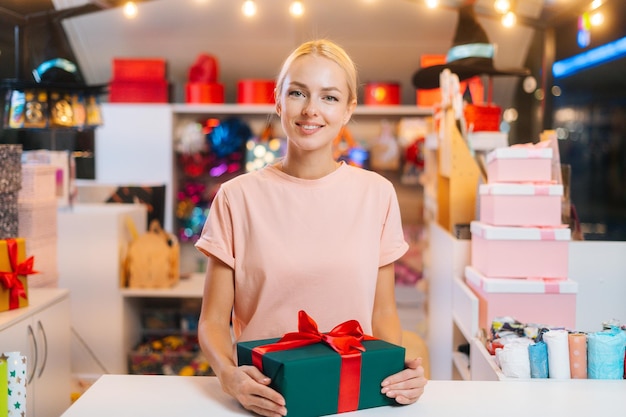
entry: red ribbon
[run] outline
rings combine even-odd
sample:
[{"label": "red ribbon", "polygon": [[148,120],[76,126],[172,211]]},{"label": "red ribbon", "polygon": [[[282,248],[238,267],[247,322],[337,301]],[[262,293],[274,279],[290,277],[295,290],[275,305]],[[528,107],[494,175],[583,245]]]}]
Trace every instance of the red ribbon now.
[{"label": "red ribbon", "polygon": [[0,271],[0,282],[5,288],[9,290],[9,309],[15,309],[19,307],[19,297],[26,299],[27,297],[24,286],[18,278],[18,275],[27,275],[37,273],[33,268],[34,262],[34,257],[32,256],[20,263],[18,263],[18,247],[16,239],[6,239],[9,262],[11,271],[7,272]]},{"label": "red ribbon", "polygon": [[259,370],[263,371],[262,359],[263,355],[269,352],[288,350],[322,342],[326,344],[341,355],[340,382],[337,413],[357,410],[359,401],[361,366],[361,354],[365,349],[361,342],[365,340],[376,340],[371,336],[365,335],[358,321],[350,320],[340,324],[327,333],[320,333],[316,322],[302,310],[298,314],[298,332],[287,333],[276,343],[255,347],[252,352],[252,362]]}]

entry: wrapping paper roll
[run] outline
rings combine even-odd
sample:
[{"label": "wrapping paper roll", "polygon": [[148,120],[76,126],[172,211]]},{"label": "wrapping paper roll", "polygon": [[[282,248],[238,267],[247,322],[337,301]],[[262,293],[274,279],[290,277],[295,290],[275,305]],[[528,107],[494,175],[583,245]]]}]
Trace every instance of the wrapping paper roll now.
[{"label": "wrapping paper roll", "polygon": [[550,330],[543,335],[543,339],[547,345],[548,355],[548,370],[550,379],[571,379],[570,370],[569,352],[568,331],[566,330]]},{"label": "wrapping paper roll", "polygon": [[624,373],[624,365],[626,337],[626,333],[615,327],[611,329],[588,334],[588,379],[623,379]]},{"label": "wrapping paper roll", "polygon": [[27,415],[26,404],[26,393],[27,371],[27,361],[25,356],[21,356],[19,352],[5,352],[5,354],[8,358],[7,360],[8,376],[8,416],[22,416]]},{"label": "wrapping paper roll", "polygon": [[8,374],[7,363],[8,357],[5,355],[0,355],[0,417],[8,417],[8,396],[4,394],[8,392]]},{"label": "wrapping paper roll", "polygon": [[587,336],[583,333],[572,333],[568,335],[570,369],[571,379],[587,379]]},{"label": "wrapping paper roll", "polygon": [[549,378],[548,351],[546,343],[541,341],[534,344],[528,345],[530,368],[531,378]]},{"label": "wrapping paper roll", "polygon": [[504,348],[496,350],[496,356],[504,375],[511,378],[531,378],[529,355],[528,345],[520,343],[512,343],[504,346]]}]

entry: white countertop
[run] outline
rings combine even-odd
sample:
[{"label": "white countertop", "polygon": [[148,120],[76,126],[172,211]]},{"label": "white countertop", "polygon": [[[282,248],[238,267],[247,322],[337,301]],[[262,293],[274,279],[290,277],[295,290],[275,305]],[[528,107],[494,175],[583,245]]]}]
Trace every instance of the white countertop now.
[{"label": "white countertop", "polygon": [[[408,417],[446,417],[450,416],[477,417],[527,417],[533,415],[580,417],[592,415],[626,415],[626,404],[623,400],[626,389],[626,380],[514,380],[510,381],[430,381],[422,398],[414,405],[398,407],[381,407],[340,414],[346,417],[352,416],[367,417],[381,416]],[[61,417],[126,417],[217,416],[222,417],[251,415],[221,390],[216,377],[147,376],[141,375],[102,375]]]}]

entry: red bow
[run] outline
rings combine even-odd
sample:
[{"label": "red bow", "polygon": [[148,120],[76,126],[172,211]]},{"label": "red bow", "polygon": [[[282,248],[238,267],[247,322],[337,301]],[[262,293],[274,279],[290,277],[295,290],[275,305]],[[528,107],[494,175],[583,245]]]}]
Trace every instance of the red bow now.
[{"label": "red bow", "polygon": [[11,271],[7,272],[0,271],[0,282],[4,287],[10,291],[9,302],[9,309],[14,309],[19,307],[19,297],[27,298],[24,286],[18,278],[18,275],[27,275],[37,273],[33,268],[34,262],[34,257],[32,256],[20,263],[18,263],[18,247],[16,239],[6,239],[9,262]]},{"label": "red bow", "polygon": [[269,352],[288,350],[322,342],[326,344],[342,356],[342,363],[340,375],[339,399],[338,412],[352,411],[357,409],[360,389],[361,354],[365,349],[361,342],[365,340],[377,340],[373,337],[365,335],[358,321],[350,320],[340,324],[327,333],[320,333],[316,322],[302,310],[298,314],[298,332],[287,333],[275,343],[256,347],[252,352],[252,362],[258,369],[263,370],[262,359],[263,355]]}]

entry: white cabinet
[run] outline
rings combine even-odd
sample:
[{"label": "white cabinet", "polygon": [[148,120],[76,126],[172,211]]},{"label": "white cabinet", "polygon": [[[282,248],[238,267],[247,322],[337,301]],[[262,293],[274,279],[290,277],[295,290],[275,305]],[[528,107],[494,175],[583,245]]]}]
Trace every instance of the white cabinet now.
[{"label": "white cabinet", "polygon": [[0,352],[18,351],[27,358],[27,415],[31,417],[57,417],[70,406],[71,375],[70,366],[70,312],[69,291],[62,289],[44,289],[37,288],[29,290],[29,307],[0,313]]}]

